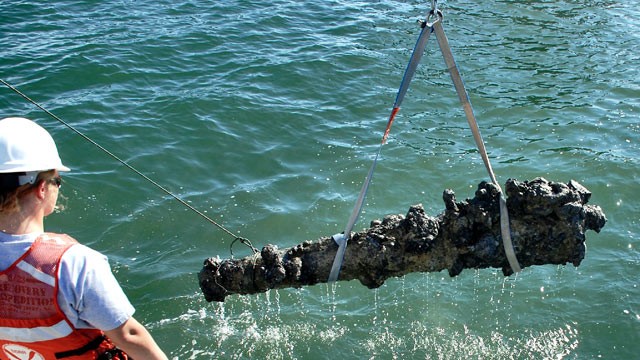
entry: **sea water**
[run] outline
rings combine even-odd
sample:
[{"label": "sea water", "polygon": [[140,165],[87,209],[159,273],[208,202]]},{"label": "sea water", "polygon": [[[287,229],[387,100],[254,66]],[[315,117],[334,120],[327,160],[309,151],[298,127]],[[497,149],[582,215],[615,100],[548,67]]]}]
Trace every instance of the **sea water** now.
[{"label": "sea water", "polygon": [[[443,273],[411,274],[371,291],[355,281],[227,298],[223,304],[207,303],[198,288],[197,274],[207,256],[230,257],[233,238],[7,88],[0,88],[0,117],[23,116],[36,120],[54,135],[64,162],[72,168],[61,188],[65,210],[46,218],[47,230],[67,233],[108,256],[115,274],[137,310],[135,317],[146,325],[170,358],[179,359],[597,359],[633,359],[640,354],[639,160],[640,152],[640,4],[636,1],[449,1],[437,2],[444,15],[443,24],[467,88],[498,180],[529,180],[541,176],[553,181],[577,180],[594,193],[590,202],[601,206],[609,219],[601,233],[587,232],[587,255],[580,266],[537,266],[505,279],[498,269],[466,270],[454,279]],[[138,170],[256,247],[274,243],[282,248],[342,231],[379,143],[403,73],[420,29],[417,20],[425,20],[431,1],[65,1],[44,2],[0,0],[0,77]],[[442,190],[453,189],[460,200],[473,196],[478,183],[488,179],[436,43],[432,37],[383,151],[356,231],[387,214],[405,213],[411,204],[422,203],[431,216],[443,211]],[[235,257],[250,255],[250,249],[237,244],[232,248]]]}]

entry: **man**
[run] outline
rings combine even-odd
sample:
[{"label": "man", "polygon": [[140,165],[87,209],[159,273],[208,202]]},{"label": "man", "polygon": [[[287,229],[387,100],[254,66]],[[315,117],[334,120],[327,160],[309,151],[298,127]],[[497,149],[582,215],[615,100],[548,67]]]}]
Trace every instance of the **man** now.
[{"label": "man", "polygon": [[44,218],[53,212],[62,182],[59,172],[70,171],[61,161],[54,140],[46,130],[30,120],[22,118],[7,118],[0,121],[0,359],[22,360],[65,359],[132,359],[144,360],[167,359],[144,326],[133,318],[134,309],[114,277],[105,256],[79,243],[68,235],[44,232]]}]

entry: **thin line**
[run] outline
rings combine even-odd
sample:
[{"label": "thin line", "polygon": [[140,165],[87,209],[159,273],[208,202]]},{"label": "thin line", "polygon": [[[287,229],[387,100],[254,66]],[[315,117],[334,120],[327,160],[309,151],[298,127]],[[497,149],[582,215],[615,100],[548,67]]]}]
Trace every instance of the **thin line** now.
[{"label": "thin line", "polygon": [[92,144],[143,178],[191,210],[234,238],[238,239],[239,237],[188,203],[176,195],[123,160],[69,124],[33,100],[13,86],[0,78],[0,82],[43,111]]}]

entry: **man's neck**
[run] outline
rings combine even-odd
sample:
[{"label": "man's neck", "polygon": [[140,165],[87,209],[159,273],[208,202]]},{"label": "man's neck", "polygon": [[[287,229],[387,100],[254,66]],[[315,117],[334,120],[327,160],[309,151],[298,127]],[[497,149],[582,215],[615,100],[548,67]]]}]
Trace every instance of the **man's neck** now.
[{"label": "man's neck", "polygon": [[0,215],[0,230],[8,234],[19,235],[45,231],[44,230],[43,217],[31,215],[27,215],[21,212],[8,215]]}]

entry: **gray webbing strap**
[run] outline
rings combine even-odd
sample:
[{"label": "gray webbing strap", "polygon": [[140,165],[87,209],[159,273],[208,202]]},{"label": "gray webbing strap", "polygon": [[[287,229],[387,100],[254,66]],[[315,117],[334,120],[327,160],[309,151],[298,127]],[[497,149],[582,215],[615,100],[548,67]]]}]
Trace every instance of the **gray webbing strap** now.
[{"label": "gray webbing strap", "polygon": [[492,182],[497,186],[500,193],[500,212],[501,232],[505,253],[511,269],[516,273],[521,271],[514,249],[511,238],[508,211],[502,189],[495,176],[490,163],[485,147],[470,101],[457,65],[455,61],[442,25],[442,21],[437,21],[432,25],[441,51],[455,87],[457,93],[460,100],[477,146]]},{"label": "gray webbing strap", "polygon": [[421,58],[423,54],[432,29],[429,21],[431,17],[435,12],[431,11],[423,24],[421,31],[402,79],[383,137],[375,157],[364,182],[345,229],[343,233],[336,234],[332,236],[338,247],[329,275],[328,282],[333,282],[337,281],[344,259],[347,243],[350,238],[352,230],[361,212],[366,195],[383,146],[385,144],[395,117],[399,110]]}]

